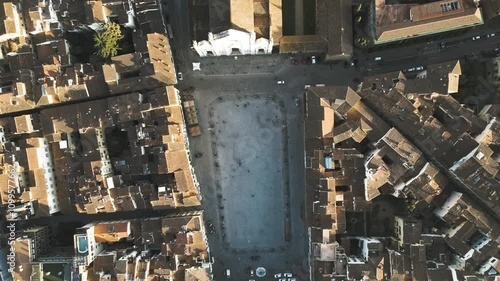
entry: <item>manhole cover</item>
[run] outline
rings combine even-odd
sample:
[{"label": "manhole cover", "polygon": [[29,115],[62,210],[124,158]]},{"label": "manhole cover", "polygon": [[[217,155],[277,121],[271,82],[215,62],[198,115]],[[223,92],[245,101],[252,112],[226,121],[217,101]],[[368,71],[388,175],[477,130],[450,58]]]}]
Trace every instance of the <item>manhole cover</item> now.
[{"label": "manhole cover", "polygon": [[266,269],[263,267],[258,267],[256,270],[256,276],[261,278],[265,276],[267,272],[266,273]]}]

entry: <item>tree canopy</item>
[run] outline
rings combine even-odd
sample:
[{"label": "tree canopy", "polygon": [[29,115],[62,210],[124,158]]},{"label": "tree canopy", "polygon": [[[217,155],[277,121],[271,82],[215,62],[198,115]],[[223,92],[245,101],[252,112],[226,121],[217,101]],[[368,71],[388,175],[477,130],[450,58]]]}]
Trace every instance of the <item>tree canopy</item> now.
[{"label": "tree canopy", "polygon": [[124,37],[121,32],[120,25],[116,23],[111,22],[105,24],[102,31],[98,32],[94,37],[94,45],[97,50],[97,55],[98,55],[104,58],[109,58],[117,55],[120,49],[118,45],[118,41]]}]

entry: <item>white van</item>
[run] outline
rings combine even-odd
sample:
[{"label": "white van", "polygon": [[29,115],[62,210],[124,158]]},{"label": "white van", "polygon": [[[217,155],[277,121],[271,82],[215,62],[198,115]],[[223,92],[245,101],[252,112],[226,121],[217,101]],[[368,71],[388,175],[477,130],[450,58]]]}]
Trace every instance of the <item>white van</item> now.
[{"label": "white van", "polygon": [[230,269],[226,269],[226,277],[229,278],[230,278]]}]

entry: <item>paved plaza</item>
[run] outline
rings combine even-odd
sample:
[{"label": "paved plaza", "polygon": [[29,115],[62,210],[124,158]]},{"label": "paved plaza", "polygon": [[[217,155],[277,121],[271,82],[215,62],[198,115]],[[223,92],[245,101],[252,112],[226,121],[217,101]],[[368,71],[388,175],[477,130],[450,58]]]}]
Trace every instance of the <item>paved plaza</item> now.
[{"label": "paved plaza", "polygon": [[280,272],[291,272],[300,280],[306,280],[309,276],[308,272],[307,245],[306,240],[307,230],[304,223],[303,130],[302,91],[292,85],[299,82],[291,81],[284,86],[277,84],[274,75],[237,76],[236,77],[218,76],[208,80],[197,78],[192,81],[202,134],[190,140],[192,154],[201,153],[201,157],[193,158],[194,167],[201,185],[205,222],[214,226],[214,232],[207,235],[214,262],[213,266],[214,276],[217,280],[225,280],[224,275],[227,269],[231,269],[231,280],[252,280],[251,271],[259,267],[266,268],[268,275],[260,280],[271,280],[274,274]]},{"label": "paved plaza", "polygon": [[211,136],[214,159],[216,188],[218,196],[219,211],[224,244],[229,250],[244,251],[283,251],[286,244],[286,235],[289,231],[288,190],[288,169],[286,135],[287,124],[284,115],[284,104],[277,99],[259,95],[248,96],[243,95],[218,98],[212,102],[209,112],[211,127]]}]

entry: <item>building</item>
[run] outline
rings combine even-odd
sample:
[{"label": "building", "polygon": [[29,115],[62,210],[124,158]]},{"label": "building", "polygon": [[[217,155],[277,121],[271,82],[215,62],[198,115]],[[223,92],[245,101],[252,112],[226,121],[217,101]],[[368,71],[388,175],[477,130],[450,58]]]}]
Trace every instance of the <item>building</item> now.
[{"label": "building", "polygon": [[[40,137],[26,137],[19,139],[16,143],[9,140],[13,135],[9,131],[5,142],[1,143],[2,149],[0,156],[3,160],[2,171],[0,175],[1,188],[1,196],[2,204],[6,205],[10,203],[15,205],[7,215],[8,219],[13,220],[26,219],[31,217],[48,216],[56,213],[60,211],[59,203],[55,181],[54,164],[53,166],[52,155],[49,150],[47,139]],[[12,121],[13,129],[19,129],[16,134],[23,134],[27,132],[32,132],[30,128],[33,124],[30,118],[37,118],[37,114],[26,118],[16,117]]]},{"label": "building", "polygon": [[[383,265],[386,260],[380,241],[366,237],[351,241],[346,235],[366,235],[366,223],[360,214],[369,213],[372,200],[382,194],[388,194],[400,198],[411,198],[418,202],[419,208],[426,208],[447,184],[446,178],[431,164],[426,160],[421,151],[417,148],[396,129],[390,126],[378,115],[368,107],[357,93],[348,87],[312,87],[307,89],[305,99],[305,156],[306,178],[306,204],[309,210],[307,220],[310,227],[311,259],[312,280],[329,280],[333,278],[368,279],[381,280],[384,275]],[[411,245],[419,242],[422,225],[414,226],[408,220],[401,220],[401,227],[396,225],[396,229],[404,227],[398,234],[398,250],[406,247],[409,254]],[[345,267],[339,265],[338,256],[339,242],[348,256]],[[419,232],[412,237],[413,230],[419,228]],[[348,216],[361,219],[349,220]],[[351,244],[345,244],[347,238]],[[422,266],[421,255],[419,266]],[[359,244],[355,248],[352,243]]]},{"label": "building", "polygon": [[[210,31],[206,40],[193,40],[193,47],[200,57],[210,56],[216,56],[269,54],[273,52],[273,47],[278,45],[282,35],[282,5],[281,0],[263,0],[259,1],[245,0],[230,0],[227,7],[221,5],[205,10],[210,18],[217,16],[222,23],[216,23],[214,19],[210,21]],[[222,18],[227,13],[230,19]]]},{"label": "building", "polygon": [[372,12],[374,20],[370,27],[373,38],[375,44],[382,44],[391,42],[395,42],[411,38],[449,31],[474,26],[483,24],[483,18],[481,10],[472,0],[440,1],[421,4],[417,2],[413,3],[403,2],[405,3],[386,4],[385,0],[374,0],[371,13]]},{"label": "building", "polygon": [[395,235],[399,249],[404,249],[408,250],[409,244],[415,244],[420,242],[422,231],[422,222],[416,219],[408,217],[395,216],[394,218],[395,228],[394,226],[395,231]]},{"label": "building", "polygon": [[[24,21],[23,12],[20,3],[17,1],[2,1],[2,9],[0,9],[0,15],[2,19],[3,23],[0,28],[0,41],[5,41],[15,39],[19,37],[24,37],[26,34],[26,29],[24,25]],[[2,48],[2,58],[3,60],[3,51],[6,50]]]},{"label": "building", "polygon": [[[67,213],[78,212],[90,214],[141,209],[172,208],[199,205],[201,199],[196,179],[190,161],[185,122],[177,91],[172,85],[178,83],[161,5],[156,0],[132,1],[36,1],[19,5],[19,1],[6,1],[0,8],[0,16],[7,24],[5,34],[0,41],[1,50],[0,65],[0,114],[30,109],[49,107],[54,104],[81,101],[67,106],[44,110],[42,114],[22,115],[0,121],[3,131],[0,135],[1,146],[0,193],[3,206],[8,203],[10,165],[16,169],[15,212],[11,213],[16,219],[51,215],[57,212]],[[76,50],[82,46],[70,46],[69,32],[85,34],[107,22],[118,22],[134,31],[128,35],[133,52],[112,57],[109,63],[96,63],[91,55],[85,62],[76,62],[69,49]],[[256,16],[260,16],[262,5],[257,4]],[[125,94],[119,97],[107,99],[110,94]],[[92,102],[84,102],[89,99],[97,99]]]},{"label": "building", "polygon": [[401,73],[390,73],[367,78],[360,87],[358,94],[362,97],[363,101],[401,132],[404,136],[412,140],[414,145],[450,178],[469,190],[475,197],[482,201],[492,210],[494,214],[498,214],[499,207],[496,203],[498,184],[499,167],[496,158],[497,153],[496,136],[491,129],[497,125],[494,118],[487,122],[482,119],[471,110],[462,105],[450,95],[450,83],[455,83],[454,75],[459,73],[456,63],[452,62],[441,68],[432,66],[433,71],[426,73],[428,80],[430,75],[439,75],[431,80],[437,81],[438,77],[442,77],[448,84],[444,83],[434,91],[425,86],[416,91],[417,87],[412,86],[410,94],[405,86],[424,82],[419,79],[408,79]]},{"label": "building", "polygon": [[136,39],[147,46],[144,52],[138,52],[121,55],[111,58],[111,64],[106,64],[102,66],[103,73],[105,82],[107,83],[111,94],[128,93],[136,91],[152,90],[156,88],[177,84],[177,77],[170,47],[169,40],[164,34],[155,33],[151,33],[142,38]]},{"label": "building", "polygon": [[349,60],[353,54],[353,41],[352,18],[352,2],[348,0],[333,1],[319,0],[316,4],[317,29],[318,33],[327,43],[327,48],[325,58],[325,60]]},{"label": "building", "polygon": [[93,1],[89,1],[85,3],[85,7],[84,11],[86,16],[86,22],[90,24],[91,23],[101,23],[116,22],[122,25],[129,23],[129,14],[133,11],[129,1],[116,1],[98,0]]},{"label": "building", "polygon": [[[42,127],[54,157],[57,186],[63,213],[79,212],[90,213],[125,211],[140,209],[157,209],[199,205],[201,199],[195,175],[190,163],[187,132],[177,90],[171,86],[157,89],[145,95],[136,93],[112,97],[104,100],[80,103],[43,111]],[[137,177],[144,180],[136,181]]]},{"label": "building", "polygon": [[52,246],[50,242],[49,226],[34,227],[17,232],[13,245],[15,257],[14,265],[13,280],[42,280],[46,278],[57,280],[82,280],[86,281],[103,279],[114,280],[156,280],[160,279],[171,280],[189,280],[208,281],[212,279],[211,272],[210,254],[203,225],[202,213],[189,214],[179,214],[175,216],[158,218],[154,217],[141,220],[128,220],[91,223],[79,228],[74,236],[74,247],[69,253],[66,248]]},{"label": "building", "polygon": [[32,270],[31,263],[48,251],[49,247],[49,227],[45,226],[41,226],[39,227],[34,227],[20,231],[21,232],[16,233],[17,238],[14,240],[13,247],[15,255],[15,265],[12,274],[14,280],[31,280]]},{"label": "building", "polygon": [[335,1],[319,0],[316,3],[316,23],[317,29],[315,35],[290,35],[282,37],[280,43],[280,53],[324,53],[326,61],[341,60],[347,60],[351,58],[353,54],[353,41],[352,18],[352,2],[348,0]]},{"label": "building", "polygon": [[[109,94],[118,94],[128,92],[149,90],[177,83],[176,74],[166,33],[166,27],[161,7],[156,0],[146,0],[137,2],[97,0],[93,1],[36,1],[20,5],[20,0],[4,2],[0,7],[0,18],[5,22],[0,29],[0,68],[0,114],[16,112],[43,107],[48,105],[105,96]],[[130,36],[132,53],[121,54],[112,60],[111,64],[98,63],[91,53],[86,57],[81,55],[83,47],[71,41],[72,35],[77,34],[81,37],[91,37],[92,30],[100,30],[103,24],[113,21],[134,31]],[[70,54],[70,49],[75,50],[76,54]]]},{"label": "building", "polygon": [[500,1],[496,0],[485,0],[481,2],[482,9],[485,19],[489,20],[499,16],[500,14]]},{"label": "building", "polygon": [[402,191],[405,185],[405,178],[409,180],[409,175],[414,173],[414,170],[423,166],[425,162],[421,152],[394,128],[391,128],[383,137],[374,144],[375,149],[366,154],[366,178],[365,182],[366,186],[366,197],[368,202],[381,193],[379,189],[390,188],[392,194],[396,197],[400,196],[405,197]]},{"label": "building", "polygon": [[180,215],[172,217],[154,218],[93,223],[82,227],[75,236],[75,256],[87,258],[79,264],[78,268],[74,268],[81,280],[95,280],[95,278],[105,278],[122,280],[135,279],[135,278],[149,280],[163,279],[170,280],[195,280],[206,281],[211,280],[211,267],[207,242],[201,214]]}]

